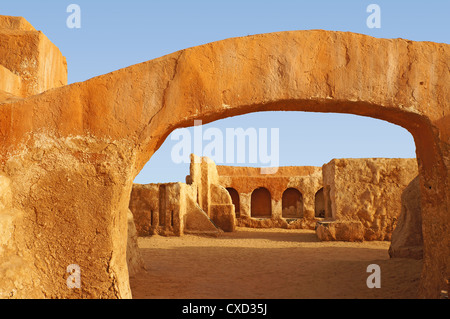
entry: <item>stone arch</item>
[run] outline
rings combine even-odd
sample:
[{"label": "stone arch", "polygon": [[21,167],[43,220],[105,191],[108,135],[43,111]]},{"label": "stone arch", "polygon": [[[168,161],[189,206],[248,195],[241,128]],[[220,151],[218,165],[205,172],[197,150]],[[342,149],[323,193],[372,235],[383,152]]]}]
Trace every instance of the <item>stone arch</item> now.
[{"label": "stone arch", "polygon": [[326,212],[324,194],[324,189],[322,186],[315,194],[315,217],[318,218],[324,218],[326,217],[325,212]]},{"label": "stone arch", "polygon": [[272,202],[271,195],[268,189],[264,187],[259,187],[252,192],[251,199],[251,217],[267,218],[272,216]]},{"label": "stone arch", "polygon": [[292,187],[287,189],[283,192],[282,199],[282,218],[299,218],[303,217],[303,196],[301,192],[297,189]]},{"label": "stone arch", "polygon": [[[88,255],[89,241],[98,231],[106,235],[97,247],[98,261],[118,255],[110,265],[99,262],[92,265],[79,258],[80,268],[90,270],[84,273],[86,295],[109,297],[130,296],[126,267],[126,232],[128,204],[134,178],[174,129],[193,125],[194,120],[202,120],[204,124],[227,117],[261,111],[299,111],[344,113],[373,117],[404,127],[414,136],[419,167],[424,256],[420,295],[424,297],[438,297],[440,290],[446,288],[445,280],[450,277],[449,207],[450,199],[450,149],[448,141],[450,134],[450,45],[441,43],[417,42],[401,39],[379,39],[355,33],[312,30],[273,33],[230,39],[187,49],[81,82],[57,88],[29,98],[0,104],[0,138],[3,146],[0,150],[0,168],[14,185],[22,183],[21,176],[42,182],[41,202],[33,202],[35,187],[18,188],[13,196],[24,199],[13,208],[28,213],[16,228],[29,230],[29,234],[43,231],[36,226],[32,212],[38,211],[52,219],[51,210],[55,208],[81,207],[72,218],[83,225],[85,220],[91,220],[76,239],[55,238],[55,234],[72,234],[73,223],[55,222],[58,227],[28,248],[33,256],[38,251],[48,255],[57,242],[62,251]],[[54,278],[43,275],[41,270],[36,275],[47,295],[67,296],[69,292],[59,289]],[[59,182],[70,177],[75,196],[65,196],[68,192]],[[65,159],[52,163],[52,169],[42,180],[37,172],[48,171],[50,157]],[[90,203],[98,203],[100,199],[94,220],[89,214],[93,209],[81,209]],[[73,257],[61,254],[55,261],[58,266]],[[15,168],[21,166],[30,172],[20,175]],[[30,154],[39,154],[40,161],[32,161]],[[42,154],[43,140],[49,148]],[[25,206],[32,202],[35,209]]]},{"label": "stone arch", "polygon": [[236,189],[235,189],[231,187],[227,187],[226,189],[230,195],[232,200],[232,202],[235,207],[235,213],[236,217],[240,217],[240,198],[239,194]]},{"label": "stone arch", "polygon": [[[450,183],[448,174],[450,163],[444,158],[450,158],[448,143],[439,136],[450,136],[449,111],[442,113],[443,109],[448,110],[450,76],[448,72],[450,57],[450,45],[402,40],[374,39],[366,36],[338,32],[308,31],[304,32],[287,32],[243,38],[225,40],[212,47],[200,47],[174,55],[174,71],[165,100],[170,102],[171,108],[179,114],[179,121],[171,120],[173,128],[191,126],[194,119],[200,119],[205,123],[222,118],[260,111],[303,111],[345,113],[371,117],[387,121],[406,128],[414,137],[420,174],[423,222],[425,229],[428,221],[430,231],[424,230],[425,258],[435,258],[436,263],[424,263],[422,284],[424,290],[436,296],[440,288],[444,286],[445,278],[438,274],[447,273],[449,261],[444,255],[450,256],[448,233],[449,226],[448,217],[450,195],[444,186]],[[151,149],[158,148],[170,132],[157,128],[162,128],[157,119],[164,119],[166,113],[158,112],[141,136],[149,135],[146,131],[160,134],[159,142],[146,141],[143,145],[151,145]],[[441,69],[436,63],[431,64],[422,58],[424,49],[444,65]],[[434,217],[443,222],[442,230],[437,233],[431,230]],[[285,50],[280,48],[296,47],[300,44],[309,50]],[[136,161],[138,169],[149,159],[146,155],[141,162]],[[250,46],[252,51],[253,60],[245,58]],[[223,67],[233,65],[229,72],[222,73]],[[309,62],[319,60],[312,69]],[[237,76],[239,69],[245,77]],[[234,52],[230,57],[223,52]],[[190,76],[189,84],[183,80]],[[268,63],[264,69],[259,66]],[[202,64],[202,72],[197,66]]]}]

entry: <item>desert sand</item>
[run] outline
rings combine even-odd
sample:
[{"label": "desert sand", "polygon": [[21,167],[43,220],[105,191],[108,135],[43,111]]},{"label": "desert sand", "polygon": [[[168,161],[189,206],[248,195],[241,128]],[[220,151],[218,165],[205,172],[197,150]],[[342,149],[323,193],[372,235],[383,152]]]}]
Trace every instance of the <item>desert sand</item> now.
[{"label": "desert sand", "polygon": [[[254,299],[277,298],[281,299],[336,298],[365,299],[380,298],[393,299],[417,297],[422,261],[404,258],[390,259],[388,253],[390,243],[386,241],[354,242],[320,242],[312,230],[262,229],[239,228],[233,233],[223,233],[218,237],[186,235],[181,237],[164,237],[160,236],[140,237],[138,242],[146,268],[130,279],[133,298],[144,299],[224,299],[231,298]],[[381,288],[368,288],[366,282],[369,274],[366,267],[371,264],[378,264],[381,269]]]}]

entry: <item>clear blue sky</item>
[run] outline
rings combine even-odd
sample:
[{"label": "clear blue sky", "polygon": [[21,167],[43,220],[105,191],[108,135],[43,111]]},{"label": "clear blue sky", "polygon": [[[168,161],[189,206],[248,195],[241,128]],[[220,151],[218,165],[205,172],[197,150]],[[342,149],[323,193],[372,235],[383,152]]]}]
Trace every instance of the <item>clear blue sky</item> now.
[{"label": "clear blue sky", "polygon": [[[98,0],[82,1],[74,0],[10,1],[0,0],[0,14],[25,17],[37,29],[43,31],[60,49],[68,61],[69,83],[80,81],[186,48],[232,37],[281,31],[319,29],[356,32],[382,38],[403,38],[418,41],[429,41],[450,43],[450,1],[438,0],[416,1],[363,1],[359,0],[337,1],[266,1],[262,0],[222,1],[114,1]],[[313,165],[320,166],[333,158],[370,157],[415,157],[415,147],[411,134],[402,128],[383,121],[351,115],[293,112],[268,112],[251,114],[222,120],[205,125],[204,130],[209,127],[217,127],[225,133],[225,128],[278,128],[280,136],[280,165]],[[155,182],[183,181],[188,172],[188,164],[174,164],[171,158],[171,151],[176,143],[169,137],[138,176],[136,182],[142,183]],[[71,2],[81,7],[81,29],[69,29],[66,25],[67,14],[66,9]],[[366,24],[367,16],[366,7],[372,3],[378,4],[381,9],[381,29],[369,29]]]}]

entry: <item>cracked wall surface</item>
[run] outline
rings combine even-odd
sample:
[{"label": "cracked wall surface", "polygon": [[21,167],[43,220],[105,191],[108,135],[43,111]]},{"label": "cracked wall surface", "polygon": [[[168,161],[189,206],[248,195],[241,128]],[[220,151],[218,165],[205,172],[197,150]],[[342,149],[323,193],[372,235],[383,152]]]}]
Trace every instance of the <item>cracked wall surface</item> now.
[{"label": "cracked wall surface", "polygon": [[59,50],[42,32],[38,31],[22,17],[0,16],[0,74],[1,78],[0,85],[0,97],[6,97],[9,93],[8,99],[13,99],[13,97],[22,98],[38,94],[50,89],[67,85],[67,65],[66,60]]}]

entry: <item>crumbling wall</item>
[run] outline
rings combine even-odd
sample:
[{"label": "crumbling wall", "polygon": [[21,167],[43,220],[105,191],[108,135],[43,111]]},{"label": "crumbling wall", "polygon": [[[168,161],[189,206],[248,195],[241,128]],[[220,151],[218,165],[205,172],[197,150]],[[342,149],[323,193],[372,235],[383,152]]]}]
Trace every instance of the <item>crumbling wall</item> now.
[{"label": "crumbling wall", "polygon": [[196,189],[197,193],[197,201],[199,205],[205,212],[210,217],[210,207],[212,203],[212,198],[211,185],[218,184],[218,178],[217,167],[213,160],[207,157],[201,157],[194,154],[191,154],[190,174],[188,178],[191,185]]},{"label": "crumbling wall", "polygon": [[353,221],[360,222],[364,229],[364,240],[390,240],[401,211],[401,194],[407,186],[418,174],[418,168],[416,159],[394,159],[376,158],[374,159],[334,159],[323,166],[323,174],[325,205],[326,215],[337,221]]},{"label": "crumbling wall", "polygon": [[[26,147],[16,150],[7,160],[0,175],[4,176],[2,193],[4,210],[0,212],[0,220],[5,221],[0,236],[0,243],[4,238],[6,244],[0,259],[0,296],[15,298],[131,298],[131,292],[128,281],[129,276],[126,257],[128,225],[127,216],[132,177],[130,160],[133,156],[130,145],[125,141],[115,141],[76,136],[62,140],[48,134],[34,134],[28,139]],[[70,289],[66,281],[69,275],[66,268],[70,265],[78,265],[81,272],[81,287]],[[49,188],[51,184],[59,185],[55,188]],[[80,201],[75,200],[79,195]]]},{"label": "crumbling wall", "polygon": [[216,236],[220,234],[221,230],[217,228],[215,224],[211,222],[211,220],[197,203],[195,193],[193,188],[187,188],[185,197],[186,201],[186,213],[184,221],[185,226],[184,233],[189,234],[198,234],[205,235]]},{"label": "crumbling wall", "polygon": [[129,207],[133,214],[138,236],[148,236],[156,234],[166,236],[180,236],[186,233],[207,234],[217,234],[218,230],[211,221],[210,218],[197,203],[197,189],[191,185],[177,182],[178,183],[148,184],[134,184],[131,194]]},{"label": "crumbling wall", "polygon": [[282,216],[286,218],[299,218],[303,217],[303,197],[301,193],[297,189],[293,188],[288,188],[283,192],[282,203]]}]

